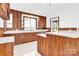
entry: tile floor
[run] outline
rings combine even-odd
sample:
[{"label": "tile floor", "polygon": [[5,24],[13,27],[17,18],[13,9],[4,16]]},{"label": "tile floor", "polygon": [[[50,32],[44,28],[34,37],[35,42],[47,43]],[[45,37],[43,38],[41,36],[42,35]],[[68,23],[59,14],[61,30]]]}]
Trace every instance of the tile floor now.
[{"label": "tile floor", "polygon": [[14,46],[14,56],[41,56],[37,51],[37,42],[35,41],[33,42],[31,42],[18,45]]}]

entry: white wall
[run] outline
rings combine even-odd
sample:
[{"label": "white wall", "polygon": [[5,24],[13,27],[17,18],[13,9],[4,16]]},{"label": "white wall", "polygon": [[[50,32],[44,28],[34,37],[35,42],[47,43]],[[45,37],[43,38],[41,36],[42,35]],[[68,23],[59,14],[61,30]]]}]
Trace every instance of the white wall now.
[{"label": "white wall", "polygon": [[33,13],[34,14],[46,16],[48,13],[47,13],[49,5],[48,7],[47,4],[48,3],[11,3],[10,6],[13,10],[14,9],[27,12],[29,13]]},{"label": "white wall", "polygon": [[63,10],[62,11],[55,14],[53,14],[47,18],[47,27],[50,27],[50,23],[49,19],[55,16],[60,16],[60,27],[64,27],[62,28],[67,27],[79,27],[79,6],[77,6],[75,7]]},{"label": "white wall", "polygon": [[72,8],[68,10],[61,12],[63,13],[58,14],[60,17],[60,27],[79,27],[79,7],[75,7],[77,8]]}]

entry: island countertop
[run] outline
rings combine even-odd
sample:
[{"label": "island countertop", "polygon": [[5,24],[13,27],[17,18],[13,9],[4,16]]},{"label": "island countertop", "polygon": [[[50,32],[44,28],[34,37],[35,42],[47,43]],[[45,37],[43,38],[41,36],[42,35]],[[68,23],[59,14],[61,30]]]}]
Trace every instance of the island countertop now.
[{"label": "island countertop", "polygon": [[10,42],[14,42],[15,41],[15,37],[14,36],[10,36],[8,37],[0,37],[0,44],[9,43]]},{"label": "island countertop", "polygon": [[57,32],[48,32],[40,34],[37,34],[38,36],[47,37],[47,34],[55,35],[67,37],[72,38],[79,38],[79,31],[61,31]]},{"label": "island countertop", "polygon": [[79,38],[79,31],[61,31],[57,32],[48,32],[45,34],[57,35],[66,37],[73,38]]},{"label": "island countertop", "polygon": [[46,38],[46,34],[44,33],[40,34],[36,34],[39,36],[43,36],[42,37]]},{"label": "island countertop", "polygon": [[30,31],[29,29],[29,31],[25,30],[21,30],[9,31],[5,31],[4,34],[12,34],[21,33],[25,33],[36,32],[45,32],[49,30],[45,29],[41,29],[39,30],[34,30]]}]

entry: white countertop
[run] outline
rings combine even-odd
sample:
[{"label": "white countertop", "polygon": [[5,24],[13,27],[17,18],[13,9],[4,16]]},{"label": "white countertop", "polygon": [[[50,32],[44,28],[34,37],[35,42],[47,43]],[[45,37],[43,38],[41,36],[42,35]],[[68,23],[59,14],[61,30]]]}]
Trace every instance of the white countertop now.
[{"label": "white countertop", "polygon": [[29,31],[23,30],[21,30],[9,31],[4,32],[4,34],[10,34],[21,33],[25,33],[36,32],[45,32],[49,30],[45,29],[41,29],[39,30],[34,30],[30,31],[29,29]]},{"label": "white countertop", "polygon": [[44,33],[40,34],[36,34],[39,36],[46,38],[46,34],[42,34]]},{"label": "white countertop", "polygon": [[40,34],[36,34],[39,36],[46,37],[47,35],[48,34],[61,36],[72,38],[79,38],[79,31],[61,31],[57,32],[48,32]]},{"label": "white countertop", "polygon": [[66,37],[75,38],[79,38],[79,31],[60,31],[58,32],[48,32],[45,34],[51,34],[54,35],[52,34],[57,35]]},{"label": "white countertop", "polygon": [[9,36],[11,37],[0,37],[0,44],[12,42],[14,42],[15,38],[14,36]]}]

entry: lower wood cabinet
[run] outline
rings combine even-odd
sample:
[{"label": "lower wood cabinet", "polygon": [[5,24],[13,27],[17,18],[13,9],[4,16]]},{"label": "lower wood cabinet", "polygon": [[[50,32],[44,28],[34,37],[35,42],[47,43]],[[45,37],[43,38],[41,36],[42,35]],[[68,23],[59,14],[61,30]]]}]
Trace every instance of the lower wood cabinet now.
[{"label": "lower wood cabinet", "polygon": [[0,44],[0,56],[13,56],[13,43],[11,42],[9,43]]},{"label": "lower wood cabinet", "polygon": [[38,51],[41,55],[45,56],[46,52],[46,46],[45,37],[37,36],[37,47]]},{"label": "lower wood cabinet", "polygon": [[15,36],[15,44],[14,42],[15,45],[20,44],[21,44],[34,41],[36,40],[36,33],[34,32],[30,32],[32,33],[21,33],[11,34],[7,34],[4,36]]},{"label": "lower wood cabinet", "polygon": [[51,34],[53,35],[50,34],[49,35],[48,33],[46,38],[39,36],[38,35],[37,42],[37,49],[40,54],[46,56],[79,56],[79,38],[73,38],[61,36],[55,35]]},{"label": "lower wood cabinet", "polygon": [[78,44],[79,40],[79,39],[68,38],[68,39],[69,40],[65,39],[64,50],[64,55],[69,56],[75,56],[79,55],[79,42]]}]

